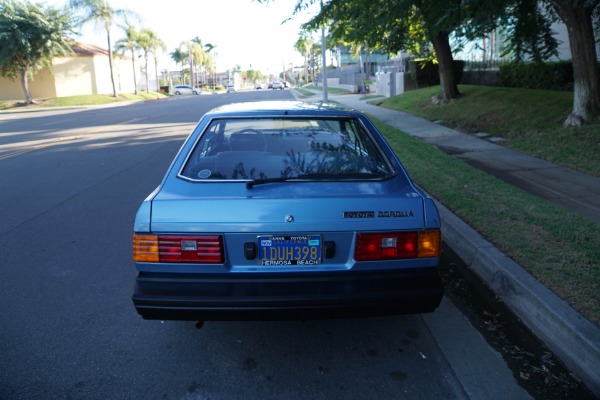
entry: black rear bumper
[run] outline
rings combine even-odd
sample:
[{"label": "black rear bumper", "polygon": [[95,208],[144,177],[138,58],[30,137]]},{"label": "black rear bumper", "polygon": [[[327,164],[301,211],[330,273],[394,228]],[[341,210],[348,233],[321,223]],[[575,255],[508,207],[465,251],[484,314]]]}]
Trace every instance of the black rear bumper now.
[{"label": "black rear bumper", "polygon": [[408,269],[395,271],[310,273],[302,274],[256,274],[198,275],[140,273],[136,279],[132,298],[138,312],[144,319],[178,320],[248,320],[303,319],[376,316],[433,312],[439,305],[443,292],[441,281],[436,268],[426,269]]}]

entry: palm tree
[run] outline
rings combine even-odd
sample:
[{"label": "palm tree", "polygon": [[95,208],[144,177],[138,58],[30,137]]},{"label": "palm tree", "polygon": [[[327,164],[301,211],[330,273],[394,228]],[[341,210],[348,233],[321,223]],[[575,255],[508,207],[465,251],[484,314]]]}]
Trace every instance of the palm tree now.
[{"label": "palm tree", "polygon": [[308,37],[307,36],[306,32],[301,32],[300,38],[295,42],[294,47],[304,58],[304,78],[307,83],[308,80],[308,59],[310,55],[311,49],[313,45],[313,40]]},{"label": "palm tree", "polygon": [[157,52],[158,48],[162,49],[163,51],[166,50],[166,46],[164,43],[153,30],[146,28],[140,32],[138,43],[140,47],[143,51],[145,60],[146,78],[146,89],[149,93],[148,61],[149,53],[152,53],[154,58],[155,70],[155,74],[157,89],[159,89],[158,71]]},{"label": "palm tree", "polygon": [[183,67],[185,63],[187,60],[187,54],[183,51],[181,46],[177,48],[169,54],[172,60],[177,64],[181,64],[182,68],[181,75],[182,82],[180,83],[184,83],[183,80]]},{"label": "palm tree", "polygon": [[164,69],[160,71],[162,72],[161,73],[163,81],[165,84],[169,84],[170,77],[170,73],[168,69]]},{"label": "palm tree", "polygon": [[194,63],[194,68],[196,71],[194,75],[197,85],[197,69],[198,65],[203,65],[204,61],[204,57],[203,46],[202,40],[197,36],[190,40],[190,49]]},{"label": "palm tree", "polygon": [[217,46],[210,43],[208,43],[204,46],[205,48],[207,53],[210,57],[209,64],[210,62],[210,67],[214,74],[213,79],[212,77],[213,85],[213,89],[215,88],[216,74],[216,67],[215,58],[213,54],[213,52],[216,56],[216,52],[213,51],[218,47]]},{"label": "palm tree", "polygon": [[144,58],[145,62],[145,83],[146,92],[149,92],[148,62],[149,54],[151,52],[150,45],[151,41],[151,37],[149,36],[149,32],[147,29],[143,29],[140,33],[138,39],[138,44],[143,53]]},{"label": "palm tree", "polygon": [[156,33],[152,31],[147,31],[150,39],[149,46],[153,55],[155,69],[156,83],[157,87],[157,91],[160,92],[160,86],[158,68],[158,59],[157,54],[158,48],[164,52],[166,51],[166,45],[162,39],[160,39]]},{"label": "palm tree", "polygon": [[124,52],[126,51],[130,51],[132,60],[135,94],[138,95],[137,85],[136,68],[135,64],[136,54],[136,50],[140,49],[139,44],[138,46],[139,33],[135,27],[128,24],[123,28],[125,33],[125,37],[116,42],[115,47],[116,50]]},{"label": "palm tree", "polygon": [[[182,41],[179,46],[179,48],[185,55],[185,61],[188,63],[188,67],[190,71],[191,71],[193,64],[193,59],[191,53],[190,46],[188,41]],[[190,75],[190,84],[193,88],[193,78],[191,72]],[[182,72],[184,68],[183,64],[182,63]]]},{"label": "palm tree", "polygon": [[69,5],[72,9],[82,11],[84,14],[80,22],[82,24],[92,21],[99,27],[101,27],[106,31],[107,39],[110,73],[113,92],[113,96],[116,98],[117,94],[114,77],[113,66],[112,48],[110,30],[117,17],[125,19],[130,16],[134,18],[135,14],[130,11],[122,9],[115,9],[111,7],[107,0],[69,0]]},{"label": "palm tree", "polygon": [[211,53],[217,46],[210,43],[208,43],[204,45],[205,48],[207,53]]},{"label": "palm tree", "polygon": [[196,77],[195,71],[198,64],[202,64],[204,52],[202,50],[202,40],[197,36],[189,41],[182,41],[180,44],[180,48],[187,48],[187,59],[189,63],[190,68],[191,84],[194,87],[197,82],[194,81]]},{"label": "palm tree", "polygon": [[214,59],[211,53],[205,52],[203,56],[203,60],[202,64],[204,68],[205,75],[204,79],[207,80],[206,76],[206,72],[207,73],[212,76],[213,72],[215,72],[215,66]]}]

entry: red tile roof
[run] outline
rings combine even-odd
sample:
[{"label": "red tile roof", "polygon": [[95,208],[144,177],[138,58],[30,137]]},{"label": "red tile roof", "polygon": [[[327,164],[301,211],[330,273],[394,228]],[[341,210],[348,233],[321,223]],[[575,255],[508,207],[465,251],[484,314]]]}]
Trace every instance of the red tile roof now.
[{"label": "red tile roof", "polygon": [[95,45],[82,43],[78,42],[73,47],[74,54],[87,56],[94,55],[108,55],[108,50]]}]

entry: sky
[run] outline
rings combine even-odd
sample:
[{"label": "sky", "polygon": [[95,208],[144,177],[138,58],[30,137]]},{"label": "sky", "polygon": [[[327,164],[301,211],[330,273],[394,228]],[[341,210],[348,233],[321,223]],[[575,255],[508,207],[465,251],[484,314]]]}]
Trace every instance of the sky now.
[{"label": "sky", "polygon": [[[215,46],[217,68],[219,72],[231,69],[238,65],[244,70],[252,69],[259,70],[266,74],[277,74],[287,67],[303,65],[303,58],[293,47],[297,39],[301,24],[309,20],[311,15],[316,13],[314,8],[297,16],[292,16],[297,0],[272,0],[265,4],[260,4],[254,0],[108,0],[112,7],[131,10],[141,16],[142,22],[136,25],[154,30],[167,46],[167,51],[159,56],[159,69],[179,70],[181,67],[174,64],[169,55],[181,42],[197,37],[201,39],[203,44],[209,43]],[[82,36],[75,38],[81,42],[107,47],[105,31],[97,28],[91,22],[81,27]],[[123,31],[117,25],[111,29],[112,43],[123,37]],[[45,0],[46,4],[60,7],[67,4],[68,0]]]}]

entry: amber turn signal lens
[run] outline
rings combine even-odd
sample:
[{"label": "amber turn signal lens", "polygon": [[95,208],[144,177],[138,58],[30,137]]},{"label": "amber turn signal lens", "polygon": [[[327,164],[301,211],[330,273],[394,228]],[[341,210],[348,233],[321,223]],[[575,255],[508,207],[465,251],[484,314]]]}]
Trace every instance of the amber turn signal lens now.
[{"label": "amber turn signal lens", "polygon": [[418,249],[417,253],[419,258],[424,257],[439,257],[441,253],[441,230],[433,230],[431,231],[423,231],[418,233]]},{"label": "amber turn signal lens", "polygon": [[157,235],[139,234],[133,234],[133,260],[136,262],[159,262],[159,250],[158,237]]}]

